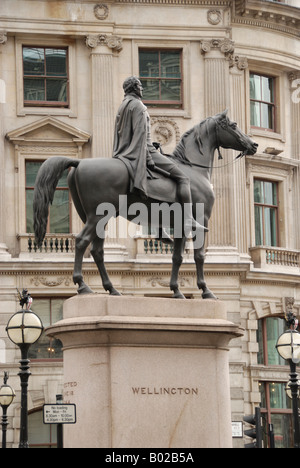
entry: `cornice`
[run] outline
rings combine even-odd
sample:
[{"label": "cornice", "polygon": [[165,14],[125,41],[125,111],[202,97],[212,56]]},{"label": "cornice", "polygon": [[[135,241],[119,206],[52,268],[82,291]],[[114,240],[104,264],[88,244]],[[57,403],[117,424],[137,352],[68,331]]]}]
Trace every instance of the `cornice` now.
[{"label": "cornice", "polygon": [[[105,0],[104,3],[101,2],[95,7],[100,6],[100,9],[103,9],[103,5],[115,4],[122,3],[142,3],[149,4],[154,3],[177,4],[192,4],[215,5],[229,5],[233,0]],[[79,3],[88,4],[95,4],[97,0],[75,0]],[[38,0],[41,2],[49,3],[53,2],[57,2],[59,0]],[[74,0],[68,0],[64,0],[65,3],[74,3]]]},{"label": "cornice", "polygon": [[232,2],[233,11],[232,18],[232,24],[239,24],[248,25],[252,27],[258,27],[272,30],[295,36],[300,37],[300,9],[283,3],[272,2],[267,0],[237,0]]},{"label": "cornice", "polygon": [[121,4],[139,4],[143,5],[148,4],[152,4],[173,5],[185,5],[208,6],[225,6],[229,7],[233,0],[116,0],[110,3]]},{"label": "cornice", "polygon": [[298,160],[277,155],[265,153],[257,153],[259,154],[251,155],[247,156],[246,163],[249,164],[253,164],[261,166],[266,166],[286,170],[290,170],[296,168],[300,168],[300,160]]},{"label": "cornice", "polygon": [[232,2],[235,6],[235,11],[240,14],[244,13],[246,9],[258,10],[263,11],[270,14],[284,14],[291,17],[295,17],[300,14],[300,8],[289,5],[278,1],[268,0],[233,0]]},{"label": "cornice", "polygon": [[272,285],[277,286],[277,285],[282,287],[283,285],[296,288],[299,287],[299,273],[281,273],[259,270],[255,270],[257,271],[252,270],[252,271],[247,272],[245,278],[241,279],[243,284],[261,285]]}]

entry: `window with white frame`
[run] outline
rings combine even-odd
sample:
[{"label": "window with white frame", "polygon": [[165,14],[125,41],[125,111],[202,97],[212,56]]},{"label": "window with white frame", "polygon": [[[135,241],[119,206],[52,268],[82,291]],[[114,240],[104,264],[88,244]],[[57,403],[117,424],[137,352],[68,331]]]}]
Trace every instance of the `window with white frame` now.
[{"label": "window with white frame", "polygon": [[250,114],[251,126],[253,127],[275,132],[276,130],[276,95],[275,90],[276,78],[256,73],[250,73]]},{"label": "window with white frame", "polygon": [[254,181],[254,199],[255,221],[255,242],[257,246],[278,246],[279,239],[278,220],[278,183],[267,180],[255,179]]}]

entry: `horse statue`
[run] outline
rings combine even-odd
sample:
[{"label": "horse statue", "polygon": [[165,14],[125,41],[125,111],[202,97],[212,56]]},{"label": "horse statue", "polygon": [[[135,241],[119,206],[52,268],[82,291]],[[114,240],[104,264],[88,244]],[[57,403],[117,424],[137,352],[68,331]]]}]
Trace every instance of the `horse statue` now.
[{"label": "horse statue", "polygon": [[[121,295],[114,287],[105,268],[104,259],[105,225],[109,219],[108,211],[99,209],[102,205],[115,207],[111,215],[122,216],[134,222],[138,219],[129,214],[130,210],[123,211],[120,205],[122,198],[128,195],[129,205],[139,202],[148,208],[148,222],[151,223],[151,205],[168,199],[169,206],[176,201],[176,183],[171,179],[162,176],[153,183],[160,187],[162,197],[143,199],[139,199],[137,195],[129,194],[130,176],[125,164],[119,159],[100,158],[77,160],[64,157],[52,157],[45,161],[41,167],[37,176],[34,193],[34,229],[37,246],[41,246],[45,236],[50,203],[52,203],[57,184],[66,169],[73,168],[68,174],[68,184],[75,207],[84,225],[83,230],[76,236],[73,280],[78,286],[78,294],[88,294],[93,292],[84,282],[82,271],[83,256],[88,246],[92,244],[91,253],[99,271],[104,289],[114,296]],[[215,149],[219,150],[219,158],[221,160],[220,147],[241,151],[237,158],[256,153],[258,145],[238,128],[237,123],[231,121],[227,114],[228,110],[204,120],[184,134],[171,156],[190,180],[194,216],[196,216],[197,205],[202,204],[204,211],[203,215],[204,225],[207,229],[215,198],[210,180],[214,166]],[[178,281],[179,270],[182,263],[186,238],[183,231],[182,236],[175,236],[174,241],[170,286],[174,298],[185,299],[179,288]],[[208,288],[204,278],[204,241],[199,245],[194,244],[194,258],[196,265],[198,289],[202,289],[202,298],[216,299],[215,295]],[[175,217],[169,216],[168,225],[164,225],[164,219],[160,219],[158,228],[174,227]]]}]

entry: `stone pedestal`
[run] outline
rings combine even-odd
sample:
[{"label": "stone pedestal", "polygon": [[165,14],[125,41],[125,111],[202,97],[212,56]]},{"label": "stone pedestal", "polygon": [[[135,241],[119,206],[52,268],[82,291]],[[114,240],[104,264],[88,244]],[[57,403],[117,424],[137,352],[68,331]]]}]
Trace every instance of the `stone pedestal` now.
[{"label": "stone pedestal", "polygon": [[64,344],[64,401],[77,404],[77,424],[64,426],[65,448],[211,448],[232,447],[228,352],[228,345],[231,339],[243,334],[240,328],[227,320],[225,304],[219,301],[128,297],[110,297],[96,294],[71,298],[64,303],[64,319],[48,329],[46,334],[59,338]]}]

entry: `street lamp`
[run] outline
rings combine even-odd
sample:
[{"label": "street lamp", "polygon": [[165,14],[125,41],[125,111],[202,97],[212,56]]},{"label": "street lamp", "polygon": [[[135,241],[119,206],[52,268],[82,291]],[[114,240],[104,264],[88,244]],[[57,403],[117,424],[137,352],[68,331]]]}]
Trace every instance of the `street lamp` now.
[{"label": "street lamp", "polygon": [[289,329],[282,334],[278,339],[276,346],[278,352],[283,359],[288,360],[292,360],[293,363],[298,364],[300,361],[300,333],[295,330]]},{"label": "street lamp", "polygon": [[290,380],[288,384],[291,392],[293,410],[294,430],[294,448],[300,448],[300,432],[299,425],[298,402],[298,392],[299,388],[298,375],[296,371],[296,366],[300,361],[300,333],[296,331],[298,325],[298,321],[293,313],[290,311],[286,317],[286,321],[289,327],[278,339],[276,346],[277,350],[281,357],[289,362],[290,368]]},{"label": "street lamp", "polygon": [[20,439],[19,448],[29,448],[28,437],[28,380],[30,375],[28,353],[30,346],[36,342],[40,337],[44,329],[42,322],[38,316],[30,310],[22,309],[12,316],[8,323],[6,329],[8,336],[13,343],[19,346],[21,353],[20,370],[19,374],[21,382],[21,411],[20,434]]},{"label": "street lamp", "polygon": [[[286,384],[285,390],[286,392],[286,396],[287,394],[288,398],[292,399],[292,394],[290,385],[290,381]],[[298,380],[298,400],[300,397],[300,391],[299,393],[300,385],[300,380]]]},{"label": "street lamp", "polygon": [[8,407],[10,406],[13,401],[15,397],[15,393],[13,389],[7,383],[8,378],[9,376],[8,372],[4,372],[4,377],[3,384],[0,389],[0,404],[2,408],[3,412],[2,421],[2,448],[6,448],[6,435],[8,423],[7,412]]}]

